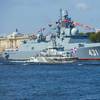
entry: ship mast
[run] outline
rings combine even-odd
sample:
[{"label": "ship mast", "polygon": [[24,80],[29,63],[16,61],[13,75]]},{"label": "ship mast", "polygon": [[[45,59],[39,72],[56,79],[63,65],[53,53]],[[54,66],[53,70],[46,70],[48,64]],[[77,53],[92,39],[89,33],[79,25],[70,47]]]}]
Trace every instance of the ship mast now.
[{"label": "ship mast", "polygon": [[60,15],[61,25],[62,27],[62,9],[60,9]]}]

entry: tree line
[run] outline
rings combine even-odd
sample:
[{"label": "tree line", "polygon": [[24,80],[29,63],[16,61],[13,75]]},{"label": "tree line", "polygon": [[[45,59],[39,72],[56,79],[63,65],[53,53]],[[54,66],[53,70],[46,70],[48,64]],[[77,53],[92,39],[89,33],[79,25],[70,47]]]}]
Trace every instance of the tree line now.
[{"label": "tree line", "polygon": [[100,42],[100,32],[91,32],[87,33],[89,36],[89,40],[90,38],[91,42]]},{"label": "tree line", "polygon": [[100,32],[92,32],[82,33],[81,31],[80,35],[84,35],[84,34],[88,35],[89,38],[91,42],[96,42],[94,43],[100,42]]}]

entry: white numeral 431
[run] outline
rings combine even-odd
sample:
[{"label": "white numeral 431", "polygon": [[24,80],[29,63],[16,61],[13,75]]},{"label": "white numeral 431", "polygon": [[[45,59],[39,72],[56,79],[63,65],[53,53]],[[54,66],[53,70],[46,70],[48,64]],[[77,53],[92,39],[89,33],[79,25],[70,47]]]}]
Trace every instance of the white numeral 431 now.
[{"label": "white numeral 431", "polygon": [[89,55],[92,56],[98,56],[99,54],[97,50],[95,49],[89,49]]}]

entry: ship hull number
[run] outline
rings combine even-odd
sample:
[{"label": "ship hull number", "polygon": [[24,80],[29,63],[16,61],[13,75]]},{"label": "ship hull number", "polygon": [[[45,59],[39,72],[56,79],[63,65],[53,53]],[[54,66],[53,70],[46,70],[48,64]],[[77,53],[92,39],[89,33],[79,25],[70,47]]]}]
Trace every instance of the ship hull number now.
[{"label": "ship hull number", "polygon": [[89,49],[89,55],[92,56],[99,56],[99,54],[97,49]]}]

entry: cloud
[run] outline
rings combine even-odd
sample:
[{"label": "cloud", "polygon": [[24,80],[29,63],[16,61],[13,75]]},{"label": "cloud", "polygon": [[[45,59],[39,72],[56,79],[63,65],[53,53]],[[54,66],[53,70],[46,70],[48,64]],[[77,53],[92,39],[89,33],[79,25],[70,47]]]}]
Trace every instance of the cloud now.
[{"label": "cloud", "polygon": [[80,10],[84,10],[82,11],[88,10],[89,6],[85,3],[79,3],[75,6]]}]

